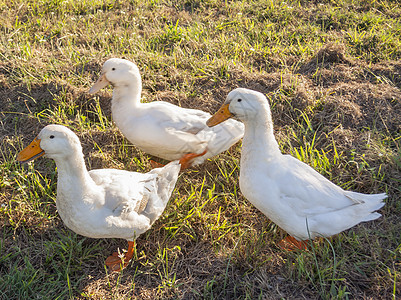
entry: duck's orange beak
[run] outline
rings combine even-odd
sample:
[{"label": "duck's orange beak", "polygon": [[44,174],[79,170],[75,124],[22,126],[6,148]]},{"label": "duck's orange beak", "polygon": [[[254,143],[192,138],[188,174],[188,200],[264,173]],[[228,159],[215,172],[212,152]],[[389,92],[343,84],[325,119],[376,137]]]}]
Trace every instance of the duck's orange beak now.
[{"label": "duck's orange beak", "polygon": [[97,92],[108,85],[110,83],[107,79],[105,75],[106,74],[102,74],[99,78],[91,88],[89,91],[90,94],[93,94]]},{"label": "duck's orange beak", "polygon": [[220,108],[212,117],[207,120],[206,124],[210,127],[212,127],[228,119],[234,115],[229,111],[229,103],[227,103],[220,107]]},{"label": "duck's orange beak", "polygon": [[23,163],[26,163],[44,155],[45,151],[40,147],[40,142],[41,140],[36,137],[33,141],[18,154],[17,159],[19,161]]}]

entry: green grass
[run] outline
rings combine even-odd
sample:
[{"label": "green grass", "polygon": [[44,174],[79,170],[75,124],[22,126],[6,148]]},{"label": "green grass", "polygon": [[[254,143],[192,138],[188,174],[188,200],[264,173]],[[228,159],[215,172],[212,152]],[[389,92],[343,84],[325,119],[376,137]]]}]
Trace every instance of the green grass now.
[{"label": "green grass", "polygon": [[[400,130],[401,126],[401,25],[399,21],[401,10],[397,1],[288,1],[148,0],[142,1],[0,0],[0,171],[0,299],[170,299],[185,298],[208,299],[318,299],[395,299],[401,296],[400,196],[401,186]],[[300,159],[343,188],[368,193],[387,192],[389,196],[379,220],[362,224],[327,240],[317,240],[310,252],[285,252],[276,245],[286,234],[251,205],[242,195],[238,184],[240,145],[181,175],[166,211],[150,230],[138,238],[135,260],[120,274],[109,274],[102,262],[116,247],[125,248],[125,241],[86,239],[65,228],[55,209],[57,175],[54,162],[43,158],[27,166],[19,166],[14,157],[47,123],[65,124],[77,133],[82,143],[88,168],[116,168],[144,172],[150,170],[149,156],[135,148],[125,139],[112,122],[110,108],[111,89],[107,89],[95,96],[89,95],[88,90],[97,78],[103,61],[111,57],[123,57],[136,61],[143,76],[143,101],[164,100],[178,105],[215,112],[230,90],[240,86],[264,92],[271,103],[275,133],[282,151]]]}]

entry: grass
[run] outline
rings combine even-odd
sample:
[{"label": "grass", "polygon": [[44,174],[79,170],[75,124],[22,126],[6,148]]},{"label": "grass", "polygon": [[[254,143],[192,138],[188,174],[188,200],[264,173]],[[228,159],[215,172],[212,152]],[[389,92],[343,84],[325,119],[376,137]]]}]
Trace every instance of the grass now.
[{"label": "grass", "polygon": [[[0,146],[0,297],[6,299],[42,298],[47,299],[315,299],[395,299],[401,296],[400,271],[401,248],[400,213],[401,165],[400,161],[401,91],[401,10],[396,0],[370,1],[347,0],[314,2],[297,0],[281,1],[159,0],[130,1],[92,0],[79,1],[63,0],[0,1],[0,131],[2,142]],[[214,113],[230,90],[238,86],[255,89],[266,94],[271,104],[276,136],[282,150],[309,164],[329,179],[344,188],[367,193],[387,192],[389,196],[379,220],[359,225],[334,237],[315,241],[312,251],[295,253],[282,251],[277,244],[286,234],[243,198],[238,185],[240,145],[181,175],[166,211],[150,230],[138,238],[135,260],[120,274],[110,274],[104,267],[103,261],[115,248],[127,246],[120,240],[97,240],[75,235],[62,224],[54,205],[57,175],[53,161],[41,158],[28,166],[19,166],[14,157],[48,123],[67,125],[80,136],[88,168],[117,168],[143,172],[150,170],[149,156],[139,151],[126,140],[112,122],[110,108],[111,89],[107,89],[95,96],[89,95],[88,90],[98,76],[102,63],[109,57],[123,57],[136,61],[143,77],[143,101],[165,101]]]}]

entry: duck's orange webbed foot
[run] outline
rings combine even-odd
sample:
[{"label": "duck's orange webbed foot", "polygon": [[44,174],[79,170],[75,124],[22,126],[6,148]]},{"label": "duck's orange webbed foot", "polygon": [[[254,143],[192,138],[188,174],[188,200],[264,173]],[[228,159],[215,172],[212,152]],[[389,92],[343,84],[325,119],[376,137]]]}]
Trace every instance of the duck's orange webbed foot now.
[{"label": "duck's orange webbed foot", "polygon": [[126,267],[132,258],[134,254],[134,250],[135,242],[129,240],[128,245],[128,249],[126,253],[120,255],[116,252],[115,252],[110,256],[106,259],[105,264],[113,271],[119,272]]},{"label": "duck's orange webbed foot", "polygon": [[185,169],[191,166],[191,162],[194,158],[202,156],[206,154],[207,150],[206,148],[202,153],[199,154],[195,153],[190,153],[183,156],[179,161],[181,165],[181,170]]},{"label": "duck's orange webbed foot", "polygon": [[299,241],[295,239],[295,238],[291,236],[287,236],[287,237],[283,239],[278,243],[279,247],[285,250],[290,251],[303,250],[307,250],[307,240],[303,241]]},{"label": "duck's orange webbed foot", "polygon": [[152,168],[152,169],[157,168],[161,168],[165,166],[165,165],[160,163],[153,160],[149,160],[150,164]]}]

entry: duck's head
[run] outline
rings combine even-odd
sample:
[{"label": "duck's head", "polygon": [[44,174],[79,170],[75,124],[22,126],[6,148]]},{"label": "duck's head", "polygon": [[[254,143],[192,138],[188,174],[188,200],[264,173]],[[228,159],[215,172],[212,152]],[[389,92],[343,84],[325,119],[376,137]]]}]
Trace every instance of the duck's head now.
[{"label": "duck's head", "polygon": [[64,126],[60,125],[48,125],[42,129],[36,138],[17,155],[17,160],[23,163],[26,163],[44,155],[50,158],[56,159],[58,158],[62,159],[77,152],[82,150],[78,137],[71,130]]},{"label": "duck's head", "polygon": [[112,58],[107,60],[104,64],[102,68],[101,74],[99,78],[91,88],[88,92],[92,94],[96,92],[110,84],[117,87],[120,86],[127,86],[135,84],[141,87],[141,79],[139,70],[136,64],[130,61],[123,59],[116,58]]},{"label": "duck's head", "polygon": [[266,97],[261,93],[253,90],[242,88],[237,88],[230,92],[227,97],[225,102],[215,114],[207,121],[207,126],[212,127],[234,116],[235,117],[242,121],[247,121],[247,120],[255,118],[261,111],[265,111],[269,109],[268,103]]}]

